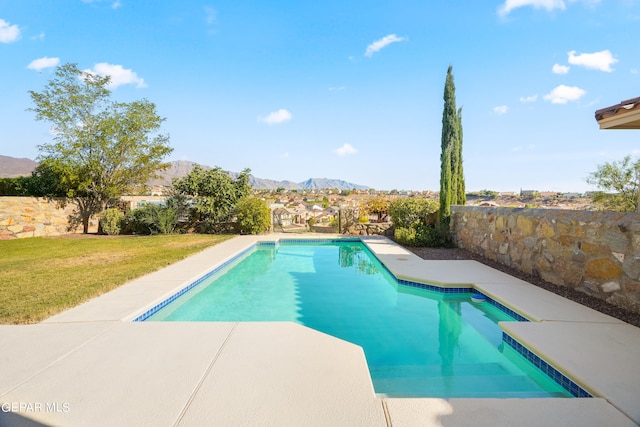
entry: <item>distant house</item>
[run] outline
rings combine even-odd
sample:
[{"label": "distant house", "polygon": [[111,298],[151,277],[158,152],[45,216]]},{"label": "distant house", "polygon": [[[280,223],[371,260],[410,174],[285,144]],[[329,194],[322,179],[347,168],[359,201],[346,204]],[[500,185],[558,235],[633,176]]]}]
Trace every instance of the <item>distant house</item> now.
[{"label": "distant house", "polygon": [[564,192],[563,197],[571,199],[579,198],[583,196],[581,195],[583,194],[575,192],[571,192],[569,193],[565,193]]},{"label": "distant house", "polygon": [[545,199],[554,198],[558,197],[558,193],[557,192],[549,191],[542,191],[544,192],[539,192],[539,196]]}]

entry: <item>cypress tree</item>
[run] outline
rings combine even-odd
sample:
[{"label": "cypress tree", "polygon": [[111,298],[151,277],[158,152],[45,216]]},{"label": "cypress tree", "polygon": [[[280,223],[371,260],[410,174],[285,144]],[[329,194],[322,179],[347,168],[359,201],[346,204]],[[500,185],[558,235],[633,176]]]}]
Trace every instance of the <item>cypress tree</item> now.
[{"label": "cypress tree", "polygon": [[457,156],[456,143],[459,124],[456,107],[455,98],[455,86],[452,71],[452,66],[449,66],[447,72],[444,91],[444,105],[442,121],[441,152],[440,204],[439,214],[441,223],[448,222],[450,215],[450,205],[453,200],[458,200],[454,193],[457,189],[457,185],[454,181],[457,177],[453,172],[452,164]]},{"label": "cypress tree", "polygon": [[462,118],[461,116],[462,112],[462,108],[459,108],[457,112],[458,124],[458,131],[456,147],[456,156],[457,162],[454,166],[455,168],[457,188],[456,193],[457,197],[456,201],[452,199],[452,204],[457,205],[466,205],[466,189],[463,168],[462,149],[463,141]]},{"label": "cypress tree", "polygon": [[452,72],[452,66],[448,67],[444,91],[444,106],[442,122],[440,200],[440,220],[443,225],[448,224],[450,216],[450,205],[464,205],[466,201],[466,188],[464,178],[462,156],[462,122],[461,115],[462,109],[456,109],[455,90],[454,78]]}]

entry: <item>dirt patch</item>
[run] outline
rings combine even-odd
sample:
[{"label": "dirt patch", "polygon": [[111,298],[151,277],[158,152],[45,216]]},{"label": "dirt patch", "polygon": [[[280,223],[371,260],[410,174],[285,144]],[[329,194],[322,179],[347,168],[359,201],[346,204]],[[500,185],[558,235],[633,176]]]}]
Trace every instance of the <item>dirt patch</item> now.
[{"label": "dirt patch", "polygon": [[607,302],[570,288],[554,285],[539,278],[512,268],[506,266],[461,248],[418,248],[406,247],[411,251],[423,259],[430,260],[475,260],[493,268],[530,283],[561,296],[638,327],[640,327],[640,313],[634,313],[608,303]]}]

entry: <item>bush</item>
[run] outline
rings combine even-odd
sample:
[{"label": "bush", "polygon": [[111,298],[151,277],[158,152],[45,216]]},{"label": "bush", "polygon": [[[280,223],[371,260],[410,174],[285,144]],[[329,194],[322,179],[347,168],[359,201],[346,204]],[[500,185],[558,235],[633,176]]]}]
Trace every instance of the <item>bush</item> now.
[{"label": "bush", "polygon": [[409,246],[424,247],[436,247],[451,246],[447,235],[440,226],[429,226],[419,225],[419,226],[407,228],[396,228],[394,232],[394,238],[398,243]]},{"label": "bush", "polygon": [[24,194],[21,190],[21,184],[24,178],[0,178],[0,196],[20,196]]},{"label": "bush", "polygon": [[432,247],[449,245],[449,241],[446,226],[442,227],[437,221],[437,213],[439,209],[438,203],[432,200],[413,198],[404,198],[392,201],[389,206],[389,213],[395,226],[394,237],[397,242],[410,246],[425,246]]},{"label": "bush", "polygon": [[125,220],[126,226],[126,232],[130,234],[140,234],[144,235],[155,234],[170,234],[174,232],[177,224],[178,216],[175,208],[171,207],[149,204],[129,212]]},{"label": "bush", "polygon": [[271,212],[265,201],[254,197],[244,197],[239,199],[236,205],[236,216],[238,229],[241,234],[257,234],[265,232],[269,230],[271,223]]},{"label": "bush", "polygon": [[396,227],[394,233],[394,238],[398,243],[411,246],[416,246],[415,243],[416,231],[414,228]]},{"label": "bush", "polygon": [[357,222],[360,224],[365,224],[369,223],[369,219],[368,215],[360,215],[358,218]]},{"label": "bush", "polygon": [[404,228],[411,228],[420,225],[434,225],[436,222],[436,213],[439,209],[439,205],[437,201],[417,198],[403,198],[392,201],[389,205],[389,213],[392,219],[393,224],[397,227]]},{"label": "bush", "polygon": [[124,224],[125,215],[117,208],[109,208],[102,212],[100,219],[100,225],[103,232],[108,235],[116,235],[120,233]]}]

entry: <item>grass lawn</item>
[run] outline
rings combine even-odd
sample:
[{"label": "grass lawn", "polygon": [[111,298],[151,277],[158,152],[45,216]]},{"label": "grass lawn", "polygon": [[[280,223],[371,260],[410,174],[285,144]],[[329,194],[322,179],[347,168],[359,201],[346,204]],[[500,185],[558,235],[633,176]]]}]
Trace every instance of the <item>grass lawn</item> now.
[{"label": "grass lawn", "polygon": [[173,235],[108,237],[104,236],[86,237],[30,238],[0,241],[0,324],[14,324],[35,323],[115,288],[128,281],[171,264],[199,251],[233,237],[229,235],[190,235]]}]

